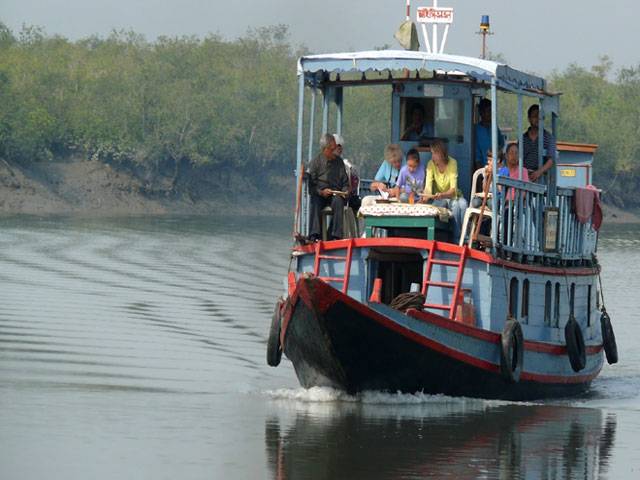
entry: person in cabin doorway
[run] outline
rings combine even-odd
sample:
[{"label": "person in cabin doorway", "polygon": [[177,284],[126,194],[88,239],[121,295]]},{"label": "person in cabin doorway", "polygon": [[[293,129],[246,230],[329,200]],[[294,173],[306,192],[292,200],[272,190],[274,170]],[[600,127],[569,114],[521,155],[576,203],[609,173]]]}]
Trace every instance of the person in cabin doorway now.
[{"label": "person in cabin doorway", "polygon": [[434,137],[434,132],[433,125],[425,121],[425,112],[422,105],[415,105],[411,111],[411,123],[402,136],[401,140],[406,141],[419,141],[424,137]]},{"label": "person in cabin doorway", "polygon": [[528,175],[531,182],[536,182],[549,170],[554,166],[556,153],[556,142],[554,137],[547,130],[543,130],[543,164],[539,167],[538,158],[539,113],[539,105],[535,104],[528,109],[528,118],[530,125],[527,131],[523,133],[522,142],[524,167],[528,170]]},{"label": "person in cabin doorway", "polygon": [[310,162],[309,171],[310,213],[310,240],[317,241],[322,238],[321,225],[321,213],[324,207],[330,206],[332,211],[332,219],[328,236],[331,240],[343,238],[343,220],[344,210],[350,191],[348,177],[343,160],[338,154],[335,139],[332,134],[325,134],[321,136],[320,143],[321,152]]},{"label": "person in cabin doorway", "polygon": [[454,236],[453,240],[457,242],[460,236],[462,223],[468,205],[460,190],[458,188],[458,170],[456,160],[449,156],[446,144],[440,140],[436,140],[431,145],[432,158],[427,165],[426,174],[426,182],[421,202],[431,202],[436,206],[447,208],[451,211],[452,232]]},{"label": "person in cabin doorway", "polygon": [[401,168],[396,186],[393,190],[393,196],[397,196],[400,201],[412,203],[412,200],[418,203],[420,192],[424,189],[425,175],[425,171],[421,164],[420,155],[417,150],[412,149],[407,152],[406,160],[406,164]]},{"label": "person in cabin doorway", "polygon": [[[476,145],[475,152],[475,170],[485,167],[487,164],[487,152],[492,149],[492,135],[491,131],[492,127],[492,105],[490,99],[482,98],[478,105],[479,121],[475,127],[475,139]],[[504,136],[500,130],[498,130],[498,140],[499,152],[502,152],[504,145]],[[500,154],[498,159],[500,159]]]},{"label": "person in cabin doorway", "polygon": [[403,153],[399,144],[390,144],[385,147],[384,154],[384,160],[380,166],[370,187],[372,192],[376,192],[378,191],[391,193],[395,187],[403,164]]}]

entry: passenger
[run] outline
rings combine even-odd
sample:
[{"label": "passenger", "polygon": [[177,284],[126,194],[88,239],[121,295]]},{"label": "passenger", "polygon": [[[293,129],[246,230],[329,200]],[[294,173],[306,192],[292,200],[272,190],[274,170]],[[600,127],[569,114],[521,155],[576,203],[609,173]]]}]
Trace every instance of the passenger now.
[{"label": "passenger", "polygon": [[[515,239],[518,229],[517,225],[519,220],[515,214],[516,210],[515,205],[516,202],[506,202],[515,200],[515,188],[508,188],[505,198],[504,210],[502,214],[502,235],[503,239],[511,238]],[[498,172],[498,176],[502,176],[517,180],[530,181],[527,170],[523,165],[522,176],[520,179],[519,165],[518,146],[515,142],[508,145],[506,153],[506,166],[501,167]],[[507,234],[510,224],[512,225],[510,238]],[[535,226],[532,226],[535,232]]]},{"label": "passenger", "polygon": [[395,188],[403,162],[403,153],[401,147],[397,144],[390,144],[385,147],[384,154],[384,161],[380,166],[375,176],[375,181],[371,183],[370,189],[374,192],[379,191],[386,192],[390,192]]},{"label": "passenger", "polygon": [[547,171],[553,167],[556,153],[556,142],[554,137],[546,130],[543,131],[543,147],[546,153],[543,158],[543,165],[539,168],[538,161],[538,145],[539,123],[539,106],[535,104],[528,109],[528,117],[530,125],[527,131],[523,133],[522,141],[523,149],[523,162],[524,166],[528,171],[528,176],[532,182],[537,182]]},{"label": "passenger", "polygon": [[[487,152],[492,149],[492,139],[491,126],[492,120],[491,103],[490,99],[482,98],[478,105],[478,111],[480,120],[475,127],[475,140],[476,144],[475,167],[476,170],[487,166]],[[499,151],[502,152],[504,145],[504,136],[500,130],[498,130],[498,141]],[[501,160],[499,155],[498,160]]]},{"label": "passenger", "polygon": [[[523,167],[522,172],[522,178],[520,178],[519,169],[518,145],[515,143],[510,143],[507,148],[506,153],[506,165],[499,169],[498,175],[512,178],[513,179],[529,182],[530,180],[527,169]],[[507,199],[512,200],[514,199],[514,192],[512,191],[507,195]]]},{"label": "passenger", "polygon": [[334,137],[330,134],[323,134],[320,141],[321,153],[311,161],[309,169],[310,213],[310,240],[317,241],[322,238],[320,213],[324,207],[330,206],[332,211],[332,218],[329,235],[330,240],[343,238],[343,222],[344,208],[350,191],[349,186],[349,181],[342,158],[338,154]]},{"label": "passenger", "polygon": [[413,108],[411,113],[412,117],[411,125],[406,129],[401,138],[404,141],[418,141],[424,137],[434,137],[434,132],[433,125],[429,123],[425,122],[425,115],[424,108],[420,105],[415,105]]},{"label": "passenger", "polygon": [[398,178],[397,184],[394,190],[394,195],[398,197],[400,201],[406,202],[410,200],[412,192],[414,195],[415,201],[419,201],[419,193],[423,190],[425,183],[425,171],[421,164],[419,151],[412,149],[407,152],[406,159],[406,164],[401,169]]},{"label": "passenger", "polygon": [[336,143],[336,152],[342,159],[344,163],[348,178],[349,178],[350,192],[348,199],[348,204],[354,211],[355,214],[361,206],[361,200],[358,194],[359,176],[356,168],[350,161],[343,157],[344,139],[340,134],[335,133],[333,136]]},{"label": "passenger", "polygon": [[422,198],[422,202],[431,202],[436,206],[448,208],[452,214],[451,218],[452,222],[454,239],[457,242],[460,236],[462,223],[468,205],[460,190],[458,188],[458,172],[456,160],[448,156],[448,152],[446,144],[439,140],[435,140],[431,146],[432,158],[427,165],[425,189]]}]

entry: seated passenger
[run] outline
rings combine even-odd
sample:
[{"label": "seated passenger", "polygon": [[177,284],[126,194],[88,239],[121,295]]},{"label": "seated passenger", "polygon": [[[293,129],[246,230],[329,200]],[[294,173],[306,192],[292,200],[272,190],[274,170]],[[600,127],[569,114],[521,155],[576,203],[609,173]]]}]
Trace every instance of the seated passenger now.
[{"label": "seated passenger", "polygon": [[[518,146],[515,142],[508,145],[506,152],[506,165],[499,169],[498,175],[512,178],[513,179],[529,182],[530,180],[527,169],[523,165],[522,176],[520,179],[519,165]],[[514,200],[514,193],[512,190],[507,196],[508,200]]]},{"label": "seated passenger", "polygon": [[320,213],[324,207],[330,206],[332,210],[332,218],[329,235],[330,240],[341,239],[343,235],[343,221],[344,207],[350,192],[349,181],[342,158],[337,153],[335,138],[330,134],[323,134],[320,141],[321,153],[311,161],[309,169],[310,215],[310,240],[316,241],[322,238]]},{"label": "seated passenger", "polygon": [[415,105],[412,110],[412,122],[402,135],[401,140],[406,141],[418,141],[424,137],[434,137],[434,132],[433,125],[425,122],[425,115],[424,108],[420,105]]},{"label": "seated passenger", "polygon": [[396,187],[397,180],[403,163],[403,153],[401,147],[397,144],[390,144],[385,147],[384,154],[384,161],[380,166],[375,176],[375,181],[371,183],[370,189],[374,192],[378,191],[389,192]]},{"label": "seated passenger", "polygon": [[448,208],[452,213],[451,219],[453,228],[454,241],[458,241],[465,212],[468,206],[467,203],[457,185],[458,181],[458,172],[456,160],[448,156],[448,152],[446,144],[439,140],[435,140],[431,146],[432,158],[427,165],[425,189],[422,198],[422,202],[431,202],[436,206]]},{"label": "seated passenger", "polygon": [[347,202],[350,207],[354,210],[354,214],[360,208],[361,202],[360,196],[358,194],[359,176],[356,168],[350,161],[343,157],[344,139],[340,134],[333,134],[336,144],[336,154],[341,157],[344,163],[348,178],[349,178],[350,192]]},{"label": "seated passenger", "polygon": [[401,169],[398,178],[397,184],[394,190],[394,195],[398,197],[400,201],[406,202],[413,198],[417,201],[420,193],[423,190],[425,182],[425,171],[421,164],[419,152],[414,149],[407,151],[406,160],[406,164]]},{"label": "seated passenger", "polygon": [[[505,198],[504,210],[502,214],[502,238],[504,242],[508,238],[515,239],[518,231],[517,225],[519,220],[516,216],[516,202],[512,202],[516,197],[514,188],[508,188]],[[506,166],[501,167],[498,171],[498,176],[502,176],[517,180],[529,182],[530,180],[527,169],[523,166],[522,172],[522,176],[520,177],[518,146],[515,142],[508,145],[506,153]],[[508,236],[509,226],[511,224],[511,232],[510,237]],[[535,230],[535,225],[531,225],[534,232]],[[504,195],[500,191],[498,195]],[[535,208],[531,210],[535,213]]]}]

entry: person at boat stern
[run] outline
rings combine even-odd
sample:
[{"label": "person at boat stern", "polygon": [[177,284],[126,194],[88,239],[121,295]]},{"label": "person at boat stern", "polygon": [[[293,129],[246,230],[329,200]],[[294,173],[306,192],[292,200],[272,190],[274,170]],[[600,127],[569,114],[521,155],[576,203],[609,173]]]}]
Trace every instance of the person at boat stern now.
[{"label": "person at boat stern", "polygon": [[310,162],[309,171],[310,212],[310,239],[314,241],[322,239],[320,215],[324,207],[330,206],[332,211],[332,219],[330,227],[329,238],[333,240],[343,238],[343,222],[344,210],[350,191],[349,179],[342,159],[338,154],[334,136],[330,134],[323,134],[320,140],[321,153]]},{"label": "person at boat stern", "polygon": [[430,202],[437,206],[447,208],[451,211],[451,218],[454,242],[457,242],[460,236],[462,222],[468,205],[460,190],[458,188],[458,174],[457,161],[448,155],[448,150],[446,144],[439,140],[434,140],[431,145],[432,158],[427,165],[426,172],[426,181],[424,191],[421,197],[421,201],[425,203]]}]

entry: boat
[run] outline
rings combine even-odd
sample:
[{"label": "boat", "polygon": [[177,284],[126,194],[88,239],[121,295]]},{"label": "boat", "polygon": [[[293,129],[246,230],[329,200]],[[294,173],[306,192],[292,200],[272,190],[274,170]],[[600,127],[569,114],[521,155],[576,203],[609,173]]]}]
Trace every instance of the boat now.
[{"label": "boat", "polygon": [[[313,157],[316,102],[322,100],[322,133],[328,133],[329,113],[335,111],[336,132],[342,133],[343,100],[349,89],[388,86],[391,116],[390,132],[382,132],[406,151],[417,148],[425,166],[430,156],[430,143],[436,138],[448,143],[449,154],[458,161],[459,185],[466,199],[479,198],[482,206],[467,208],[462,236],[454,239],[450,211],[427,204],[372,202],[359,209],[362,228],[348,238],[293,245],[286,290],[276,304],[267,345],[267,363],[277,367],[283,353],[292,363],[302,387],[327,386],[354,393],[370,390],[413,392],[519,400],[575,395],[585,392],[607,362],[618,362],[615,336],[604,303],[597,256],[599,192],[592,184],[592,165],[597,145],[558,142],[552,169],[537,183],[522,180],[523,152],[519,149],[519,179],[492,175],[474,167],[476,109],[481,98],[491,99],[491,151],[500,152],[498,117],[501,106],[517,104],[517,124],[512,126],[518,136],[522,133],[525,102],[538,104],[540,131],[547,129],[557,139],[561,96],[549,90],[545,79],[496,61],[443,53],[444,42],[438,46],[434,37],[427,51],[391,50],[352,52],[302,56],[297,66],[299,92],[296,163],[296,200],[294,236],[302,238],[309,234],[309,191],[304,156]],[[434,137],[404,142],[401,137],[414,105],[423,107],[434,127]],[[574,208],[576,197],[582,198],[592,192],[594,213],[586,218]],[[422,14],[419,8],[418,20],[433,19],[433,29],[447,14]],[[538,136],[538,164],[542,166],[546,152],[542,134]],[[476,187],[481,174],[488,174],[484,190]],[[498,155],[492,157],[493,173],[498,171]]]}]

